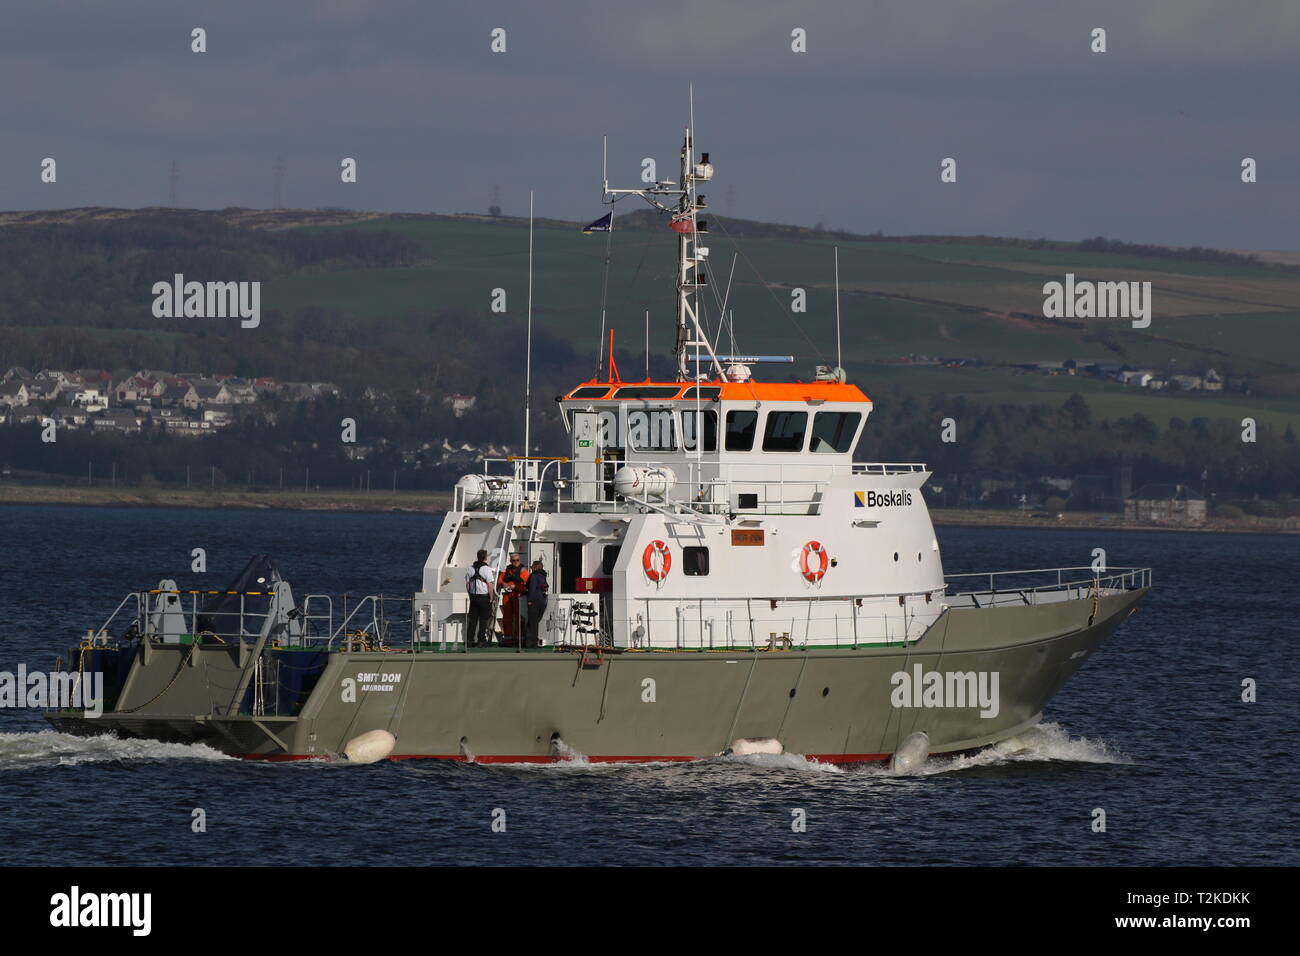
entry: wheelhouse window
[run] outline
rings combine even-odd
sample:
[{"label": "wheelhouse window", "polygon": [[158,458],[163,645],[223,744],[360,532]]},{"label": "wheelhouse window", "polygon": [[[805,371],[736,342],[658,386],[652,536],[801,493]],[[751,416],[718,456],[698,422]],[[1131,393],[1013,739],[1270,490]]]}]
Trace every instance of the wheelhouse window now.
[{"label": "wheelhouse window", "polygon": [[693,386],[685,391],[681,397],[688,400],[694,400],[698,399],[706,401],[718,399],[722,389],[718,386]]},{"label": "wheelhouse window", "polygon": [[803,450],[808,414],[801,411],[773,411],[768,413],[762,447],[764,451],[781,452],[797,452]]},{"label": "wheelhouse window", "polygon": [[836,412],[819,412],[815,414],[809,450],[815,453],[846,453],[850,451],[861,419],[860,413]]},{"label": "wheelhouse window", "polygon": [[751,451],[755,440],[758,412],[751,410],[735,410],[727,413],[726,424],[725,447],[726,451]]},{"label": "wheelhouse window", "polygon": [[709,547],[697,546],[688,546],[682,548],[683,560],[683,573],[688,576],[707,576],[709,572]]},{"label": "wheelhouse window", "polygon": [[702,423],[703,441],[703,451],[712,452],[717,450],[717,413],[713,410],[707,410],[683,409],[682,414],[682,426],[683,448],[689,451],[697,450],[697,433]]},{"label": "wheelhouse window", "polygon": [[609,391],[609,386],[587,386],[576,389],[569,397],[570,399],[599,398],[605,397]]},{"label": "wheelhouse window", "polygon": [[614,397],[618,399],[663,399],[676,397],[680,389],[680,386],[626,386],[618,389]]},{"label": "wheelhouse window", "polygon": [[638,451],[673,451],[677,450],[676,418],[671,408],[628,411],[627,418],[628,438],[632,448]]}]

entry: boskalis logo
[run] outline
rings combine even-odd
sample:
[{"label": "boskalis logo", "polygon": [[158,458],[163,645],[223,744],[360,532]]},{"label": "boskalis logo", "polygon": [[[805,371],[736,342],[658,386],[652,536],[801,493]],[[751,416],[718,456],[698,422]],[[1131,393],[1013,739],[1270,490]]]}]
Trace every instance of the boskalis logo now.
[{"label": "boskalis logo", "polygon": [[900,507],[913,505],[913,497],[911,491],[905,490],[879,492],[874,491],[855,491],[855,507],[878,508]]}]

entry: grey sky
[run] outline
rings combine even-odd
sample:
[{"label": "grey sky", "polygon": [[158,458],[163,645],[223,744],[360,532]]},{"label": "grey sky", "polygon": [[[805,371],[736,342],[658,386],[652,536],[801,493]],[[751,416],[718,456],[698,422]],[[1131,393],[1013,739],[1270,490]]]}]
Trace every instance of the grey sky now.
[{"label": "grey sky", "polygon": [[[93,205],[140,206],[165,202],[169,161],[179,162],[182,207],[269,206],[274,157],[285,157],[284,204],[404,211],[485,211],[498,184],[506,213],[526,214],[528,189],[536,190],[538,215],[577,219],[598,216],[601,133],[610,135],[611,178],[633,186],[645,155],[670,176],[685,119],[687,83],[694,80],[699,147],[711,151],[718,174],[709,199],[718,213],[885,233],[982,233],[1076,239],[1099,234],[1136,241],[1258,249],[1300,249],[1294,224],[1299,202],[1300,3],[1193,0],[1042,2],[668,0],[457,4],[386,0],[81,3],[52,0],[4,9],[0,43],[0,209]],[[46,155],[58,160],[58,184],[39,183],[39,162]],[[941,184],[938,164],[946,155],[958,159],[958,183]],[[1259,183],[1240,183],[1240,161],[1247,155],[1259,161]],[[343,156],[359,160],[358,184],[338,181]],[[193,26],[208,29],[208,53],[189,52]],[[1108,53],[1090,53],[1090,30],[1107,29]],[[508,52],[491,54],[489,31],[506,29]],[[808,53],[790,52],[790,31],[807,29]]]}]

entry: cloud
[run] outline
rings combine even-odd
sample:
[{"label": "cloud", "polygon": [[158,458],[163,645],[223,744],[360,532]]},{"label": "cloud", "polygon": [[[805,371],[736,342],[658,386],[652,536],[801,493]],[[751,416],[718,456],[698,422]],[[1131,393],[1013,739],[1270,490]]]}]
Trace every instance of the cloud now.
[{"label": "cloud", "polygon": [[[286,158],[285,196],[292,204],[445,211],[482,208],[498,183],[508,210],[518,212],[529,188],[537,189],[539,212],[577,219],[595,211],[601,134],[609,133],[611,162],[633,178],[644,155],[672,167],[693,80],[701,147],[713,151],[719,171],[713,198],[732,192],[743,215],[889,231],[1011,232],[1075,239],[1098,231],[1135,240],[1256,247],[1294,245],[1292,231],[1277,215],[1244,215],[1245,210],[1295,208],[1300,147],[1289,92],[1299,87],[1300,6],[1288,1],[1230,5],[1207,0],[1059,5],[1019,0],[985,2],[676,0],[455,5],[392,0],[95,4],[59,1],[7,11],[0,71],[0,119],[8,138],[0,159],[4,207],[31,208],[74,201],[128,205],[157,204],[170,159],[181,164],[183,205],[266,205],[273,157]],[[32,171],[56,147],[70,160],[58,186],[42,187]],[[1241,155],[1260,159],[1261,182],[1246,188],[1234,176]],[[362,176],[356,187],[338,183],[338,160],[357,156]],[[938,161],[948,155],[960,161],[956,187],[938,182]],[[190,53],[190,28],[207,28],[209,53]],[[808,54],[790,52],[790,30],[808,30]],[[506,28],[508,53],[490,53],[489,31]],[[1108,53],[1089,53],[1090,32],[1107,29]]]}]

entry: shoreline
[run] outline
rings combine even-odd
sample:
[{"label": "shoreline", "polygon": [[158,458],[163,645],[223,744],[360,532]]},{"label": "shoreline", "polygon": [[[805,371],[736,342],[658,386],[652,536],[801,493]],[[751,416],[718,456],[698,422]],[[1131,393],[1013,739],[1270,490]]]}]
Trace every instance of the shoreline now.
[{"label": "shoreline", "polygon": [[[211,509],[433,514],[448,511],[453,497],[450,492],[324,490],[294,491],[274,489],[258,490],[226,490],[126,487],[87,487],[9,484],[0,482],[0,505],[56,505],[87,507],[150,507]],[[1016,510],[934,508],[930,513],[935,527],[976,527],[1021,529],[1198,532],[1246,534],[1300,534],[1300,519],[1260,518],[1229,522],[1212,520],[1198,527],[1136,523],[1112,513],[1068,512],[1058,517],[1034,517]]]},{"label": "shoreline", "polygon": [[392,513],[442,513],[450,507],[452,500],[451,492],[314,490],[296,491],[274,489],[262,490],[227,490],[126,487],[91,487],[0,484],[0,505],[57,505],[87,507],[149,507],[213,509]]},{"label": "shoreline", "polygon": [[1300,519],[1249,518],[1240,521],[1208,520],[1204,525],[1184,525],[1132,522],[1115,513],[1093,512],[1067,512],[1058,517],[1035,518],[1016,510],[976,509],[936,509],[931,510],[932,523],[937,527],[974,527],[1020,529],[1165,532],[1192,532],[1246,534],[1300,534]]}]

